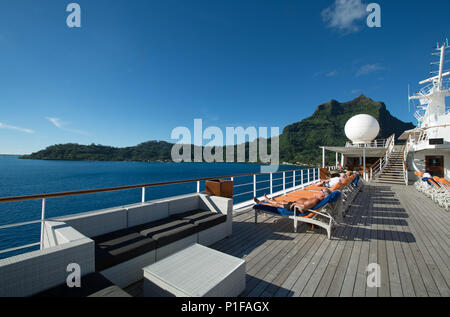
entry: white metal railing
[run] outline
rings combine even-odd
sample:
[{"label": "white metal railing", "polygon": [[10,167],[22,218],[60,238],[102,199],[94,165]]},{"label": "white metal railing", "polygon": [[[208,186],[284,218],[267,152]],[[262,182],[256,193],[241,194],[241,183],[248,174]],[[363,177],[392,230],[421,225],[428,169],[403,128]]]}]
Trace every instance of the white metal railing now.
[{"label": "white metal railing", "polygon": [[434,84],[432,83],[429,84],[423,87],[419,90],[419,94],[421,94],[423,96],[427,96],[430,92],[431,90],[434,86]]},{"label": "white metal railing", "polygon": [[411,135],[408,139],[406,144],[408,148],[408,152],[412,147],[417,146],[423,144],[428,144],[429,136],[429,134],[427,130],[423,129],[420,133],[418,138],[412,138]]},{"label": "white metal railing", "polygon": [[[269,173],[269,179],[258,181],[257,176],[266,174],[257,174],[253,175],[253,182],[242,184],[234,184],[233,189],[252,185],[252,190],[239,193],[234,195],[234,197],[238,197],[251,194],[253,195],[250,199],[233,205],[233,211],[238,211],[250,206],[253,205],[253,196],[262,199],[264,193],[269,197],[274,197],[288,193],[305,187],[320,181],[320,168],[316,168],[312,169],[306,169],[282,172]],[[282,174],[281,177],[274,178],[274,174]],[[261,184],[267,184],[262,187],[257,187]],[[274,183],[279,180],[278,184]]]},{"label": "white metal railing", "polygon": [[405,144],[402,151],[403,155],[403,174],[405,182],[405,185],[408,186],[409,180],[408,170],[407,165],[407,159],[409,151],[409,139],[411,138],[410,136],[408,140]]},{"label": "white metal railing", "polygon": [[[149,202],[146,196],[146,189],[152,187],[191,183],[196,184],[196,192],[201,194],[201,184],[209,180],[220,179],[231,179],[233,182],[233,192],[237,192],[234,196],[234,198],[247,195],[249,199],[233,205],[234,211],[253,205],[253,197],[262,196],[257,194],[269,193],[269,197],[278,196],[296,190],[300,189],[320,181],[320,168],[314,168],[310,169],[302,169],[286,171],[281,171],[269,173],[260,173],[213,177],[190,180],[171,181],[169,182],[127,186],[120,187],[88,190],[60,193],[0,198],[0,203],[34,200],[41,200],[41,213],[40,220],[33,220],[25,222],[2,225],[0,225],[0,230],[40,223],[41,227],[40,242],[0,250],[0,254],[21,250],[36,246],[43,248],[43,238],[45,221],[51,220],[51,218],[46,219],[46,200],[53,198],[92,194],[93,193],[99,193],[128,190],[133,189],[141,189],[141,203]],[[252,177],[252,181],[245,183],[234,183],[235,179]],[[265,177],[269,179],[258,180],[258,177]]]},{"label": "white metal railing", "polygon": [[345,146],[345,147],[362,148],[380,148],[387,147],[389,143],[390,139],[390,138],[386,139],[378,139],[373,141],[369,143],[354,144],[351,142],[347,142]]}]

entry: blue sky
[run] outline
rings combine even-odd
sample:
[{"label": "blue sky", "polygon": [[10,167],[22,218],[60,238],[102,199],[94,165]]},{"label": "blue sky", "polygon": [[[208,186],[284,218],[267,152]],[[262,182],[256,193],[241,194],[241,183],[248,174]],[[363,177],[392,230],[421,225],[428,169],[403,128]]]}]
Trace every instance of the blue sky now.
[{"label": "blue sky", "polygon": [[72,142],[84,144],[95,143],[116,146],[128,146],[151,140],[170,140],[171,130],[179,126],[192,127],[194,118],[203,118],[203,126],[218,126],[224,130],[228,126],[283,127],[310,116],[319,105],[332,99],[348,101],[363,93],[377,101],[384,101],[392,114],[405,121],[414,121],[413,113],[408,113],[407,84],[417,91],[417,82],[429,76],[432,47],[450,35],[450,0],[412,1],[380,1],[382,28],[368,28],[361,10],[369,2],[358,0],[332,0],[304,1],[294,0],[78,0],[82,11],[82,28],[68,28],[66,6],[73,1],[57,0],[0,0],[0,153],[29,153],[53,144]]}]

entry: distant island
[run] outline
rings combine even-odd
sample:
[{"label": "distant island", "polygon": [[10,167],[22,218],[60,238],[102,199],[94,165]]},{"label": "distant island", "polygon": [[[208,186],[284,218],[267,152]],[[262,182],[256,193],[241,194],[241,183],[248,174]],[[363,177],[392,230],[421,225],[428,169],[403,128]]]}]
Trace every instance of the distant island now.
[{"label": "distant island", "polygon": [[[321,161],[321,153],[320,146],[329,145],[344,146],[347,140],[344,131],[345,124],[352,117],[360,113],[370,114],[378,120],[381,130],[378,138],[387,138],[395,133],[398,138],[403,131],[415,128],[413,124],[404,122],[391,115],[384,103],[375,101],[362,95],[351,101],[343,103],[333,100],[319,106],[312,116],[301,121],[285,127],[280,137],[280,162],[300,165],[318,165]],[[171,161],[171,151],[173,143],[162,141],[150,141],[134,146],[119,148],[93,144],[89,145],[71,144],[61,144],[50,146],[43,150],[28,155],[20,156],[21,159],[90,161],[159,161],[166,162]],[[249,142],[244,145],[248,154]],[[330,157],[328,164],[335,164]],[[194,146],[191,145],[193,154]],[[270,148],[270,139],[268,142]]]}]

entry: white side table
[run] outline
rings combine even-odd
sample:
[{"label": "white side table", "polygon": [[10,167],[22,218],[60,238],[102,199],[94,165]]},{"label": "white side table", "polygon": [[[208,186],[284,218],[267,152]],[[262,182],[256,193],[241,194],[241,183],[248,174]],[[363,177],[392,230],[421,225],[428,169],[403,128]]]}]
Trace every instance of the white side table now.
[{"label": "white side table", "polygon": [[246,286],[245,261],[198,244],[195,244],[187,248],[144,268],[144,296],[149,297],[174,296],[177,297],[237,297],[244,291]]}]

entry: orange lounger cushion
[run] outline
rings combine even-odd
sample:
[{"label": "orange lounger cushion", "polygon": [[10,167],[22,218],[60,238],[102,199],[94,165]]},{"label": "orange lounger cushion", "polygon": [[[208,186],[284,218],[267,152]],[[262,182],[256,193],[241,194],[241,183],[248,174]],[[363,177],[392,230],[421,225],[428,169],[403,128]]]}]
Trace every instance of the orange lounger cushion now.
[{"label": "orange lounger cushion", "polygon": [[314,197],[315,193],[316,192],[306,191],[302,191],[300,192],[299,192],[288,194],[287,195],[274,198],[274,200],[278,202],[287,201],[291,202],[295,201],[299,199],[306,198],[306,199]]},{"label": "orange lounger cushion", "polygon": [[446,186],[450,186],[450,182],[449,182],[444,178],[440,178],[440,182],[443,184],[448,185]]},{"label": "orange lounger cushion", "polygon": [[306,187],[305,190],[310,191],[319,191],[323,189],[329,189],[326,187],[324,187],[313,185]]}]

